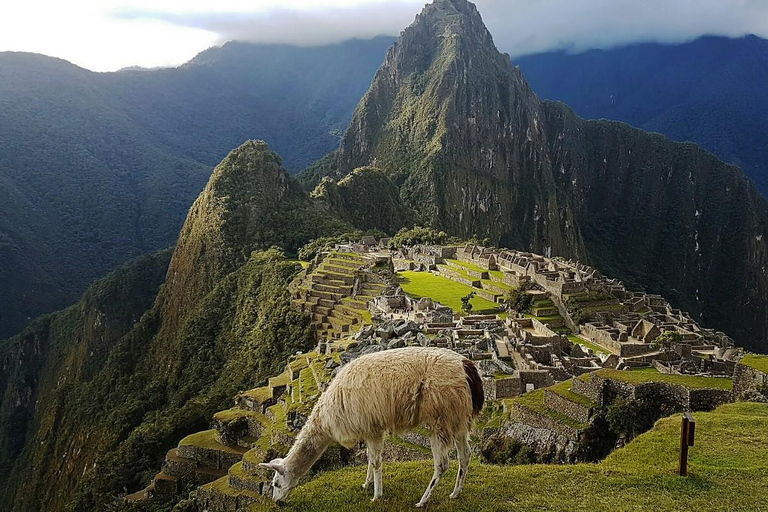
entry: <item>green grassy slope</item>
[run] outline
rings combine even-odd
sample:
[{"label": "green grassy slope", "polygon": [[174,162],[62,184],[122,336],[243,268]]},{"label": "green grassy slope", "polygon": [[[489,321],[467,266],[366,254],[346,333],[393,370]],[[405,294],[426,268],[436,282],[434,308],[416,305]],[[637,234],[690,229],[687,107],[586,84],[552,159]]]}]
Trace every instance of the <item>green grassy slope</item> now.
[{"label": "green grassy slope", "polygon": [[[725,405],[710,413],[697,413],[696,445],[690,449],[689,477],[683,478],[675,475],[678,453],[680,415],[660,420],[654,428],[599,464],[512,466],[498,466],[473,463],[461,497],[456,501],[447,499],[455,478],[456,462],[452,462],[451,468],[434,493],[428,509],[438,511],[471,511],[548,510],[570,512],[664,510],[768,510],[768,473],[765,469],[765,461],[768,456],[768,404],[739,403]],[[375,510],[388,511],[411,510],[427,484],[432,471],[431,463],[424,461],[384,465],[384,498],[380,503],[370,504],[370,493],[360,487],[365,478],[365,467],[361,466],[323,474],[295,490],[282,511]],[[258,505],[251,508],[252,512],[278,509],[270,505]]]},{"label": "green grassy slope", "polygon": [[[471,287],[444,277],[435,275],[429,272],[421,272],[406,271],[398,273],[403,279],[401,286],[406,293],[414,297],[429,297],[452,309],[457,312],[461,312],[461,298],[476,290]],[[498,308],[498,304],[477,296],[470,300],[474,311],[478,311]]]}]

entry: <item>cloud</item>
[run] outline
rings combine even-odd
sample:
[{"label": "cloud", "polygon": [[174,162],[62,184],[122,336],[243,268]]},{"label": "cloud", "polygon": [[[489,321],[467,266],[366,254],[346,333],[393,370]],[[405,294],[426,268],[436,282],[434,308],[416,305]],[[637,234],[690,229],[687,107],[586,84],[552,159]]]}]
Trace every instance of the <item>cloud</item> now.
[{"label": "cloud", "polygon": [[[565,50],[576,52],[592,48],[605,48],[637,42],[682,42],[706,34],[736,37],[751,33],[768,38],[768,0],[477,0],[476,3],[500,50],[515,56],[550,50]],[[384,34],[396,35],[410,23],[425,3],[418,0],[383,1],[379,0],[326,0],[311,2],[294,1],[267,2],[252,10],[205,10],[204,6],[192,12],[177,11],[125,10],[116,15],[125,18],[141,19],[149,18],[218,34],[219,42],[235,39],[260,43],[284,43],[300,45],[316,45],[332,43],[352,38],[366,38]]]},{"label": "cloud", "polygon": [[[65,2],[48,0],[11,0],[0,5],[0,50],[32,51],[63,58],[94,70],[107,71],[130,65],[157,66],[181,64],[209,46],[230,40],[301,45],[318,45],[338,42],[352,38],[369,38],[379,35],[398,35],[423,7],[425,0],[162,0],[70,0]],[[643,41],[682,42],[705,34],[739,36],[751,33],[768,38],[768,0],[475,0],[500,50],[515,56],[556,49],[576,52],[592,48],[603,48]]]},{"label": "cloud", "polygon": [[381,35],[397,35],[411,23],[424,4],[423,0],[384,1],[380,0],[352,2],[337,1],[316,2],[311,8],[292,8],[288,5],[275,5],[271,8],[254,11],[166,12],[153,10],[143,11],[127,10],[115,13],[117,17],[125,19],[157,19],[165,22],[212,32],[219,35],[219,43],[235,40],[269,44],[289,44],[303,46],[311,46],[335,43],[354,38],[370,38]]},{"label": "cloud", "polygon": [[477,4],[499,48],[515,56],[551,50],[583,51],[592,48],[608,48],[632,43],[649,41],[671,43],[687,41],[703,35],[718,35],[736,37],[751,34],[768,37],[768,3],[764,0],[503,0],[478,0]]}]

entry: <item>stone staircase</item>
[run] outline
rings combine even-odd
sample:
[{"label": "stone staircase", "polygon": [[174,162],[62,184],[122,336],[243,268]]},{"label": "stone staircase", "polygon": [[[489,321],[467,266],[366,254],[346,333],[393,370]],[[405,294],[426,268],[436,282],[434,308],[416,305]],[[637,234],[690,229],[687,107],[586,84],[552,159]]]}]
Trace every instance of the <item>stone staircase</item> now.
[{"label": "stone staircase", "polygon": [[450,279],[475,288],[477,295],[494,302],[499,302],[510,291],[512,287],[504,281],[503,271],[492,271],[475,268],[465,263],[450,260],[446,260],[445,263],[437,265],[437,274]]},{"label": "stone staircase", "polygon": [[368,302],[383,292],[386,286],[373,274],[366,271],[372,260],[354,253],[331,252],[309,271],[302,273],[292,287],[294,301],[302,310],[311,314],[319,340],[331,340],[343,337],[361,325],[372,321],[368,308]]},{"label": "stone staircase", "polygon": [[561,315],[556,304],[553,301],[549,293],[542,291],[532,291],[528,294],[533,295],[533,301],[531,307],[531,315],[552,330],[560,334],[570,334],[571,330],[567,326],[565,320]]}]

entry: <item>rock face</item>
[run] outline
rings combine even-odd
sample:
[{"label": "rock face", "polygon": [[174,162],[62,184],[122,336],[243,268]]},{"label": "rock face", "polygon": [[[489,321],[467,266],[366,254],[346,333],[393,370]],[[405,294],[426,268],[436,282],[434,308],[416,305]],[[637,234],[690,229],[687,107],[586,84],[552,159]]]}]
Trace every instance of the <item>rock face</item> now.
[{"label": "rock face", "polygon": [[373,165],[385,171],[398,187],[404,204],[415,211],[418,220],[461,237],[488,237],[495,245],[580,259],[628,282],[671,297],[673,303],[692,312],[702,323],[731,333],[744,346],[764,349],[768,326],[768,205],[738,168],[725,164],[696,145],[677,143],[656,134],[646,133],[618,122],[582,120],[563,104],[542,101],[532,92],[521,72],[510,64],[508,57],[498,52],[475,6],[465,0],[439,0],[427,6],[391,49],[356,111],[338,151],[304,174],[305,182],[315,182],[324,174],[339,179],[360,166]]}]

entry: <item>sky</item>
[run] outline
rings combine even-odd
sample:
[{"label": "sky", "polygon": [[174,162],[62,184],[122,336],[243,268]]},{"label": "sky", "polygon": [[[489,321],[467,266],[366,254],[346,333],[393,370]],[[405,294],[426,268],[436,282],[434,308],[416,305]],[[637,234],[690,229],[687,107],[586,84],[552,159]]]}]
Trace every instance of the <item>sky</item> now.
[{"label": "sky", "polygon": [[[0,5],[0,51],[29,51],[62,58],[94,71],[111,71],[130,66],[154,67],[180,65],[204,49],[233,39],[264,43],[283,43],[307,46],[333,43],[352,38],[369,38],[379,35],[398,35],[422,8],[425,0],[32,0],[4,0]],[[737,37],[752,33],[768,39],[768,0],[476,0],[477,5],[500,50],[516,56],[551,50],[581,51],[649,41],[672,43],[686,41],[707,34]]]}]

